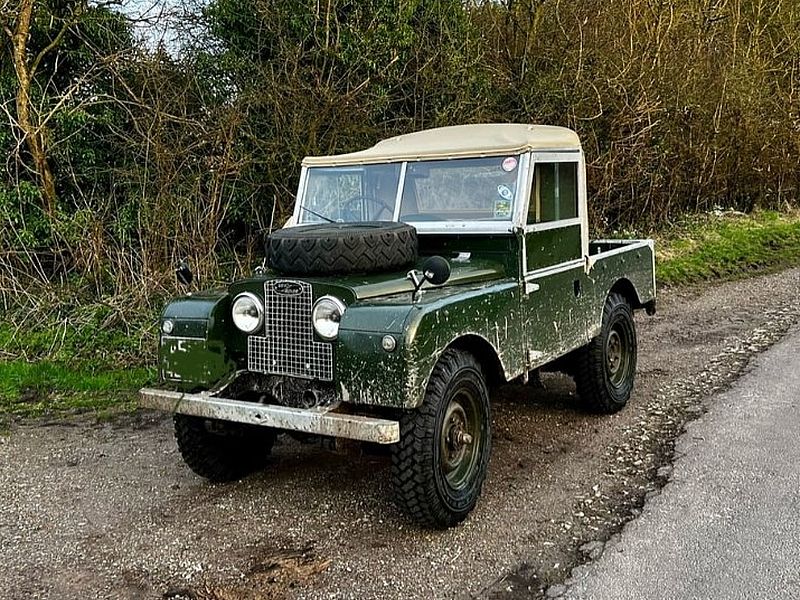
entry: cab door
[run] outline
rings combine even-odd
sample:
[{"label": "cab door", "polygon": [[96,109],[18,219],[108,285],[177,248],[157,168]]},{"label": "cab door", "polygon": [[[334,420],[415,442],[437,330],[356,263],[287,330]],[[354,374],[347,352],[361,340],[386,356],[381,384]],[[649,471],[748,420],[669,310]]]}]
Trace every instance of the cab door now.
[{"label": "cab door", "polygon": [[584,167],[582,152],[575,151],[556,153],[532,153],[528,206],[524,231],[522,312],[526,321],[527,356],[529,368],[535,368],[587,342],[584,293],[588,289],[584,266],[584,257],[588,250],[585,203],[579,200],[585,197]]}]

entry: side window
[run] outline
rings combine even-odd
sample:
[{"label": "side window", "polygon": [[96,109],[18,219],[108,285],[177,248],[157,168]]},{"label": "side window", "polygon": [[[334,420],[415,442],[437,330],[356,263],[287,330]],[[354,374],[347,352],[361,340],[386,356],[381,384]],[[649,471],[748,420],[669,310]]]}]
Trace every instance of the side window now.
[{"label": "side window", "polygon": [[542,223],[577,218],[578,214],[578,189],[577,180],[578,166],[577,162],[558,162],[554,163],[535,163],[532,194],[527,219],[528,224]]}]

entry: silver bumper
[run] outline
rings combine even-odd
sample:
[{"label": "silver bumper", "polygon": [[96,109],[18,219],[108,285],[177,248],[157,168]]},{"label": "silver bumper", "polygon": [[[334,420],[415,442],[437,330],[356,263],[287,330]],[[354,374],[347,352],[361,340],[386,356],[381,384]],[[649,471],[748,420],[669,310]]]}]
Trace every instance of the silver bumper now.
[{"label": "silver bumper", "polygon": [[273,405],[259,404],[212,396],[202,393],[192,394],[145,388],[140,390],[140,404],[145,407],[194,416],[216,419],[343,438],[347,438],[383,444],[391,444],[399,441],[399,422],[370,417],[330,412],[324,408],[316,409],[302,409]]}]

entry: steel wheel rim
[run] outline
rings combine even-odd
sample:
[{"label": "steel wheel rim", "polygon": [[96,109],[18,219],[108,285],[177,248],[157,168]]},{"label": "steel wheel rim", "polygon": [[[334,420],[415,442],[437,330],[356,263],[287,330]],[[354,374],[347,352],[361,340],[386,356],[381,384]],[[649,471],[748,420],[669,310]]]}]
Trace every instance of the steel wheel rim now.
[{"label": "steel wheel rim", "polygon": [[611,328],[606,343],[606,366],[610,381],[614,386],[619,386],[624,382],[627,377],[630,363],[630,357],[628,339],[623,330],[621,325],[618,323]]},{"label": "steel wheel rim", "polygon": [[479,452],[477,399],[473,394],[465,390],[461,390],[452,397],[446,409],[440,434],[440,444],[441,470],[449,486],[454,489],[459,489],[468,485],[477,462]]}]

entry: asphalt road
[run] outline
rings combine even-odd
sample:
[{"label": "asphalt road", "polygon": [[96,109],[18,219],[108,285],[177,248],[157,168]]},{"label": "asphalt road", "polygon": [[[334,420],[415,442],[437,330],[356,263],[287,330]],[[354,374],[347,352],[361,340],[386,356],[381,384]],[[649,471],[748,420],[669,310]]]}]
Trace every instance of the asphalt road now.
[{"label": "asphalt road", "polygon": [[753,370],[728,391],[709,401],[709,412],[689,426],[675,448],[678,457],[669,483],[646,506],[641,516],[627,525],[616,543],[608,543],[602,557],[594,564],[576,570],[565,598],[598,600],[653,599],[800,599],[800,412],[800,330],[794,329],[790,336],[757,359]]}]

